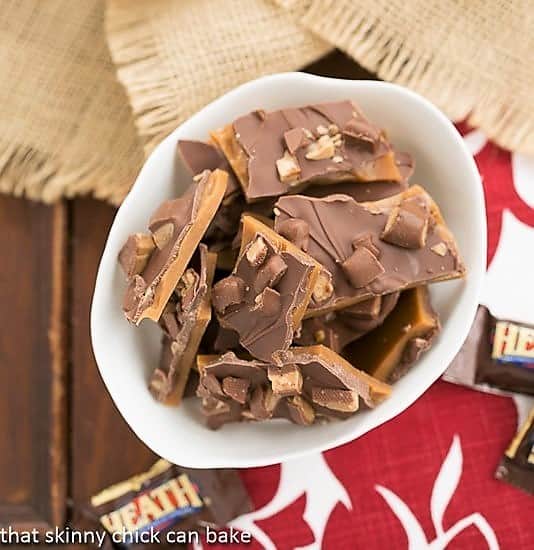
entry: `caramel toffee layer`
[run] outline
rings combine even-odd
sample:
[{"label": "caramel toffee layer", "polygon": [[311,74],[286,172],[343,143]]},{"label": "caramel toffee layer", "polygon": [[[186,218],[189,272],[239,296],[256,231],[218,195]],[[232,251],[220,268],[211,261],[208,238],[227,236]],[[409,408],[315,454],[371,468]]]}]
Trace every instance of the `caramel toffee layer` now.
[{"label": "caramel toffee layer", "polygon": [[130,281],[123,300],[123,309],[128,320],[137,324],[145,317],[157,321],[187,266],[206,230],[217,211],[226,191],[227,174],[219,169],[212,172],[205,170],[180,198],[165,201],[154,213],[149,222],[150,234],[136,234],[129,237],[119,254],[119,261]]},{"label": "caramel toffee layer", "polygon": [[323,344],[339,353],[348,345],[381,325],[394,308],[401,293],[395,292],[387,295],[374,297],[337,311],[332,311],[320,316],[308,318],[303,321],[300,333],[295,339],[296,344],[303,345]]},{"label": "caramel toffee layer", "polygon": [[386,384],[355,368],[331,350],[323,346],[293,348],[279,353],[275,362],[268,363],[255,360],[239,359],[232,351],[220,356],[198,356],[200,379],[198,393],[202,400],[202,408],[209,428],[216,429],[229,422],[266,420],[272,418],[285,418],[297,424],[308,425],[322,419],[344,418],[358,410],[360,397],[370,407],[376,406],[389,395],[391,388]]},{"label": "caramel toffee layer", "polygon": [[427,283],[460,277],[465,271],[452,235],[445,225],[438,208],[429,195],[421,187],[413,186],[401,194],[379,201],[367,203],[358,203],[345,195],[334,195],[321,199],[295,195],[280,198],[275,207],[275,231],[284,232],[290,220],[298,220],[302,232],[307,232],[306,251],[322,265],[331,280],[327,290],[318,295],[314,293],[307,315],[314,315],[346,307],[370,297],[386,294]]},{"label": "caramel toffee layer", "polygon": [[230,125],[211,134],[213,138],[222,150],[236,173],[248,201],[285,194],[293,188],[309,183],[334,183],[346,179],[362,181],[400,181],[411,171],[411,164],[403,155],[397,164],[394,151],[381,130],[370,123],[354,103],[347,100],[268,112],[261,110],[255,111],[237,119]]},{"label": "caramel toffee layer", "polygon": [[427,287],[419,286],[402,292],[394,308],[380,326],[346,347],[343,352],[343,356],[349,360],[356,362],[361,369],[371,374],[377,379],[389,382],[395,381],[407,372],[412,365],[417,361],[421,354],[428,350],[441,328],[438,317],[431,305]]},{"label": "caramel toffee layer", "polygon": [[164,333],[162,341],[162,350],[159,367],[154,370],[149,385],[150,390],[157,400],[170,405],[178,405],[183,397],[190,370],[195,358],[202,337],[211,317],[210,290],[214,275],[216,259],[214,254],[210,253],[205,245],[201,244],[194,262],[195,267],[189,267],[182,276],[174,292],[166,306],[160,318],[159,323]]},{"label": "caramel toffee layer", "polygon": [[[317,269],[313,260],[294,247],[261,223],[251,218],[246,218],[244,222],[244,239],[247,239],[232,274],[218,282],[213,289],[212,301],[221,325],[236,332],[239,336],[240,344],[255,357],[269,362],[274,351],[287,349],[292,342],[294,331],[310,299],[311,289]],[[255,231],[251,239],[248,231]],[[251,223],[254,229],[247,229]],[[297,310],[301,311],[300,315],[296,315]]]}]

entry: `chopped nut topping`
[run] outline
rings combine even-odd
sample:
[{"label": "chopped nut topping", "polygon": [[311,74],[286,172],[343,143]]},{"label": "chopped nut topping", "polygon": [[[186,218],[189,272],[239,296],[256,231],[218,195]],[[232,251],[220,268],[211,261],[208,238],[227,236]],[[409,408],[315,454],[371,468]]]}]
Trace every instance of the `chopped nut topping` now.
[{"label": "chopped nut topping", "polygon": [[128,279],[140,274],[144,269],[155,247],[155,244],[150,234],[137,233],[130,236],[121,250],[119,254],[119,261]]},{"label": "chopped nut topping", "polygon": [[313,298],[317,303],[321,303],[327,300],[332,296],[334,288],[332,283],[330,274],[324,271],[321,271],[318,277],[312,294]]},{"label": "chopped nut topping", "polygon": [[310,139],[314,139],[314,137],[312,133],[309,129],[303,128],[304,133],[307,138]]},{"label": "chopped nut topping", "polygon": [[447,246],[444,242],[441,242],[431,247],[431,250],[435,253],[442,257],[446,255],[448,251],[448,247]]},{"label": "chopped nut topping", "polygon": [[276,161],[276,165],[279,176],[282,183],[291,183],[296,181],[301,172],[301,170],[297,160],[295,156],[290,153],[286,150],[282,158],[281,158]]},{"label": "chopped nut topping", "polygon": [[334,156],[335,151],[335,147],[331,137],[327,135],[322,135],[317,141],[313,142],[307,147],[307,151],[305,157],[309,160],[320,160],[330,158]]},{"label": "chopped nut topping", "polygon": [[198,182],[203,178],[204,174],[203,172],[200,173],[193,176],[193,180],[194,182]]},{"label": "chopped nut topping", "polygon": [[161,226],[156,229],[153,233],[153,239],[156,246],[161,250],[168,244],[172,237],[174,232],[174,226],[172,222],[167,222]]},{"label": "chopped nut topping", "polygon": [[323,135],[327,135],[329,132],[328,128],[323,125],[319,125],[316,129],[318,134],[322,136]]},{"label": "chopped nut topping", "polygon": [[315,330],[314,337],[315,341],[320,344],[324,342],[326,337],[325,331],[321,329],[320,329],[316,331]]},{"label": "chopped nut topping", "polygon": [[332,160],[333,162],[338,163],[342,163],[344,158],[338,155],[337,155],[332,158]]},{"label": "chopped nut topping", "polygon": [[258,267],[264,262],[267,255],[268,249],[266,244],[261,236],[258,236],[249,246],[246,252],[246,258],[250,264],[254,267]]}]

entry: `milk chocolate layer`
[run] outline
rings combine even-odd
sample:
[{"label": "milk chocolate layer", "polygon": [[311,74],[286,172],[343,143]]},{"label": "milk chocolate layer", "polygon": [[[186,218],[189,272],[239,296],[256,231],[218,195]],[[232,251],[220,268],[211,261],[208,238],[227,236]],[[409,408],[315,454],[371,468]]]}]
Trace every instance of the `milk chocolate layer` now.
[{"label": "milk chocolate layer", "polygon": [[[157,322],[169,299],[215,214],[223,198],[226,189],[227,173],[220,170],[203,172],[201,177],[189,187],[182,197],[166,201],[155,211],[150,220],[149,227],[155,245],[142,270],[131,279],[123,300],[123,309],[128,320],[138,325],[143,318],[149,318]],[[119,255],[122,266],[136,263],[127,259],[128,255],[137,253],[131,243],[131,237],[125,244]]]},{"label": "milk chocolate layer", "polygon": [[228,173],[228,178],[226,191],[222,202],[216,214],[205,235],[205,241],[214,244],[230,240],[235,234],[238,223],[246,204],[239,184],[227,160],[217,147],[209,143],[192,140],[179,140],[177,148],[180,157],[193,177],[207,169],[211,170],[220,169]]},{"label": "milk chocolate layer", "polygon": [[396,305],[400,292],[390,294],[367,299],[347,308],[324,314],[320,316],[308,318],[303,321],[299,337],[295,338],[295,342],[301,345],[307,345],[322,344],[339,353],[348,345],[381,325]]},{"label": "milk chocolate layer", "polygon": [[319,270],[315,261],[257,220],[246,215],[243,219],[243,241],[241,253],[232,274],[218,282],[214,287],[212,300],[220,325],[238,333],[240,344],[254,356],[265,361],[271,360],[272,353],[289,347],[296,329],[309,302],[313,286]]},{"label": "milk chocolate layer", "polygon": [[259,421],[274,418],[285,418],[297,424],[308,425],[322,419],[346,418],[358,410],[360,396],[369,407],[376,406],[390,394],[390,387],[355,368],[331,350],[322,345],[291,349],[277,354],[275,362],[251,361],[240,359],[231,351],[221,356],[199,356],[197,360],[200,374],[198,393],[203,399],[203,409],[209,427],[216,429],[226,422],[247,421]]},{"label": "milk chocolate layer", "polygon": [[180,280],[160,319],[159,323],[165,333],[162,343],[162,352],[159,367],[154,370],[149,385],[149,389],[156,399],[168,405],[179,405],[183,396],[191,369],[203,335],[210,320],[211,316],[210,294],[215,268],[216,258],[214,254],[210,253],[202,243],[199,247],[198,257],[191,263],[196,267],[189,267]]},{"label": "milk chocolate layer", "polygon": [[395,155],[383,133],[369,122],[355,104],[348,100],[269,112],[256,111],[235,120],[231,125],[212,133],[212,137],[221,149],[234,169],[248,201],[284,194],[301,185],[318,181],[325,183],[336,183],[345,179],[365,181],[399,181],[403,178],[395,161]]},{"label": "milk chocolate layer", "polygon": [[422,353],[428,350],[440,329],[439,320],[431,305],[427,287],[422,285],[402,292],[393,310],[380,326],[346,347],[342,355],[379,380],[390,382],[397,380],[415,363]]},{"label": "milk chocolate layer", "polygon": [[321,296],[321,300],[312,299],[307,316],[312,316],[331,311],[345,308],[370,297],[386,294],[423,284],[455,278],[463,276],[465,269],[459,255],[453,236],[445,225],[437,206],[428,194],[420,186],[413,186],[399,195],[371,203],[358,203],[349,197],[340,194],[320,199],[297,195],[281,197],[276,204],[275,230],[290,218],[302,219],[309,224],[308,254],[316,259],[331,276],[332,291]]}]

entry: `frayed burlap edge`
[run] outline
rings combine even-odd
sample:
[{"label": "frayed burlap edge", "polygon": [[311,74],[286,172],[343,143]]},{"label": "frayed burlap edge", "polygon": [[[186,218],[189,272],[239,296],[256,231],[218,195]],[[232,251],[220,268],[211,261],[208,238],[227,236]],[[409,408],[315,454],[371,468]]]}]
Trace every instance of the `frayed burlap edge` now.
[{"label": "frayed burlap edge", "polygon": [[279,5],[293,9],[298,6],[302,14],[301,23],[322,38],[329,41],[349,55],[365,68],[383,80],[403,85],[430,99],[454,121],[467,120],[468,124],[479,128],[493,141],[502,147],[513,151],[534,154],[534,115],[524,103],[519,103],[514,95],[508,94],[504,98],[488,80],[471,74],[468,78],[460,76],[453,66],[443,66],[424,51],[414,51],[383,25],[379,16],[371,19],[366,13],[348,1],[332,0],[276,0]]},{"label": "frayed burlap edge", "polygon": [[[91,195],[98,199],[107,201],[115,205],[120,204],[134,181],[130,178],[123,182],[116,181],[114,172],[111,168],[103,164],[100,157],[80,163],[75,161],[77,155],[64,150],[61,159],[30,147],[7,142],[0,139],[0,193],[23,197],[48,203],[52,203],[64,197],[71,198],[80,195]],[[113,181],[113,185],[109,185],[109,181]]]},{"label": "frayed burlap edge", "polygon": [[[108,42],[113,60],[117,68],[117,77],[126,90],[133,111],[137,132],[144,146],[146,155],[182,122],[194,113],[184,107],[176,100],[181,96],[180,81],[167,59],[167,54],[158,34],[159,29],[150,26],[150,8],[131,10],[130,5],[122,0],[107,1],[106,14],[106,27]],[[301,52],[297,62],[281,64],[277,70],[284,71],[296,70],[318,59],[331,51],[334,47],[303,28],[302,33],[308,35],[311,45],[307,50]],[[231,84],[235,86],[267,73],[259,69],[255,71],[250,71],[246,78],[239,78]],[[303,14],[299,6],[289,11],[288,16],[295,20]],[[227,89],[218,89],[216,96],[206,102],[227,91]]]}]

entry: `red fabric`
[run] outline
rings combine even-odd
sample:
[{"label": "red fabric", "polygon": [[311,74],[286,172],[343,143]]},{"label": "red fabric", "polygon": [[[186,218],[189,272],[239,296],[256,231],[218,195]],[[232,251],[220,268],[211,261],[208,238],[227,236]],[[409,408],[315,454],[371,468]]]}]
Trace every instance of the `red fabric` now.
[{"label": "red fabric", "polygon": [[[322,548],[335,550],[352,549],[408,549],[408,540],[404,528],[384,499],[376,489],[377,485],[385,487],[397,495],[411,510],[421,526],[430,544],[437,536],[431,517],[430,499],[437,475],[456,435],[460,444],[463,463],[460,479],[443,516],[443,529],[448,530],[459,520],[474,513],[482,515],[495,534],[500,549],[534,549],[534,498],[493,478],[495,469],[517,426],[516,406],[510,398],[483,394],[444,382],[437,382],[411,407],[392,421],[351,443],[325,453],[326,462],[347,492],[352,504],[352,511],[339,502],[334,508],[325,527]],[[534,227],[534,210],[522,202],[514,188],[509,154],[488,142],[475,158],[483,177],[488,213],[488,262],[492,259],[500,236],[502,211],[507,208],[521,221]],[[257,522],[276,547],[281,550],[310,545],[314,540],[312,531],[303,517],[307,495],[305,491],[299,498],[275,515]],[[242,475],[256,507],[261,508],[272,499],[279,485],[281,466],[244,470]],[[449,543],[448,549],[476,549],[489,547],[479,530],[472,526],[464,530]],[[256,542],[249,547],[254,549],[263,547]],[[464,127],[459,127],[462,134],[468,130]]]}]

